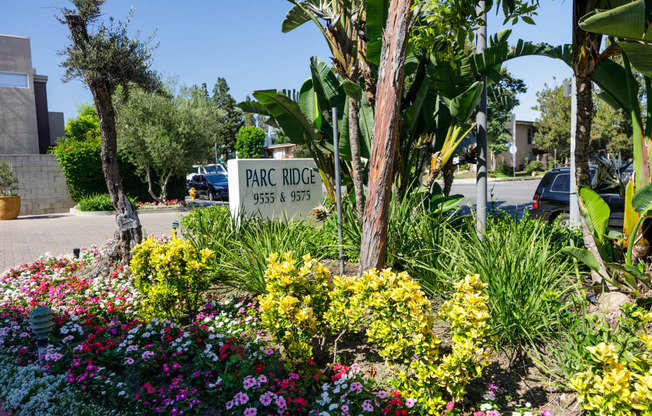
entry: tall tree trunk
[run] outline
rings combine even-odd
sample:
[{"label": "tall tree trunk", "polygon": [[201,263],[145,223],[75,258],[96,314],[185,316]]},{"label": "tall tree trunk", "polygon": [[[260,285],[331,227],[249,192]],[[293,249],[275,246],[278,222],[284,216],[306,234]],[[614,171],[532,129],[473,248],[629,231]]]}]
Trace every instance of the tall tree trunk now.
[{"label": "tall tree trunk", "polygon": [[588,164],[589,148],[593,111],[592,88],[592,77],[596,67],[601,62],[600,53],[601,35],[587,32],[579,27],[579,19],[596,8],[596,0],[573,0],[573,69],[576,79],[576,95],[577,103],[576,126],[575,132],[576,140],[575,156],[576,160],[576,184],[590,186],[590,176]]},{"label": "tall tree trunk", "polygon": [[113,206],[117,212],[116,219],[118,228],[116,232],[117,238],[117,245],[113,256],[126,263],[131,259],[131,250],[142,241],[142,228],[136,210],[125,194],[118,167],[117,158],[117,137],[115,119],[110,92],[105,88],[99,87],[93,82],[89,82],[89,88],[93,95],[100,125],[102,143],[101,160],[107,187]]},{"label": "tall tree trunk", "polygon": [[359,122],[358,107],[358,102],[353,98],[349,98],[349,138],[352,157],[352,176],[355,193],[356,203],[356,212],[358,221],[362,221],[364,212],[364,193],[362,175],[362,166],[360,158]]},{"label": "tall tree trunk", "polygon": [[593,111],[592,85],[592,81],[589,77],[581,76],[583,77],[576,76],[576,91],[577,103],[576,126],[575,132],[576,138],[575,158],[576,162],[576,180],[578,185],[591,186],[590,174],[588,162],[588,158],[590,150],[590,141]]},{"label": "tall tree trunk", "polygon": [[454,178],[455,170],[455,166],[451,157],[446,164],[442,168],[444,183],[443,192],[445,196],[449,196],[450,194]]},{"label": "tall tree trunk", "polygon": [[388,218],[391,193],[394,155],[400,130],[400,104],[404,82],[404,67],[410,27],[413,21],[411,8],[414,0],[391,0],[386,28],[384,33],[377,89],[374,134],[374,144],[370,163],[369,186],[361,237],[360,272],[371,268],[382,269],[386,263],[387,251]]},{"label": "tall tree trunk", "polygon": [[[112,92],[107,81],[87,76],[86,81],[88,86],[92,93],[99,120],[102,146],[101,155],[102,166],[108,191],[113,205],[117,212],[116,219],[118,227],[116,234],[116,245],[113,253],[113,257],[123,262],[128,262],[131,257],[131,249],[142,241],[142,229],[135,209],[125,194],[118,169],[117,146],[117,137],[115,116],[112,101]],[[79,15],[65,15],[66,21],[71,33],[74,47],[85,52],[87,42],[89,38],[85,22]]]}]

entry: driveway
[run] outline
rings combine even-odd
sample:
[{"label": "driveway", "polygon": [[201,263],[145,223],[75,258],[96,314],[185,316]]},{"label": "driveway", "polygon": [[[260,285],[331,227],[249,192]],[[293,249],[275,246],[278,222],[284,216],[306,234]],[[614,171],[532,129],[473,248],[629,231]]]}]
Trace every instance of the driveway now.
[{"label": "driveway", "polygon": [[[102,246],[112,238],[116,230],[116,223],[113,215],[91,216],[77,216],[66,213],[20,217],[14,220],[0,221],[0,272],[15,266],[34,261],[45,253],[49,253],[53,255],[72,254],[74,248],[87,247],[94,245]],[[172,222],[186,213],[172,212],[147,212],[139,215],[144,235],[170,235],[172,227]]]}]

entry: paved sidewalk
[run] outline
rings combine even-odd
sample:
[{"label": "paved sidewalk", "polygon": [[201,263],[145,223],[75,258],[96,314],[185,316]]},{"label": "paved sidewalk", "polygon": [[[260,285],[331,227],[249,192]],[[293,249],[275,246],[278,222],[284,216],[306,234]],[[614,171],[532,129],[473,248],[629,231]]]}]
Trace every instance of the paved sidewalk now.
[{"label": "paved sidewalk", "polygon": [[[74,248],[105,244],[113,236],[117,226],[113,215],[93,216],[76,216],[72,214],[55,214],[19,217],[13,220],[0,221],[0,273],[12,267],[33,261],[48,252],[54,255],[65,254],[72,254]],[[173,221],[186,212],[148,212],[139,215],[144,235],[170,235]]]}]

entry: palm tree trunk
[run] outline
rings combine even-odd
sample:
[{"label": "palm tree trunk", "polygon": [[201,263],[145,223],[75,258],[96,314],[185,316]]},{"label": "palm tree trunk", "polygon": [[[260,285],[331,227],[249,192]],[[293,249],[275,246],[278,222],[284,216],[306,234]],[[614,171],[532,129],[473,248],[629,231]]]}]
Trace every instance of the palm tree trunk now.
[{"label": "palm tree trunk", "polygon": [[371,268],[382,269],[385,265],[387,254],[387,241],[389,206],[390,205],[394,155],[400,131],[400,104],[404,82],[404,69],[409,31],[413,21],[411,9],[414,0],[391,0],[386,28],[384,33],[377,89],[374,134],[374,143],[370,163],[369,186],[361,237],[360,272]]},{"label": "palm tree trunk", "polygon": [[576,126],[575,132],[576,138],[575,158],[576,160],[576,180],[578,185],[590,186],[591,184],[588,160],[590,149],[590,141],[593,112],[592,81],[589,77],[583,76],[576,76],[576,89],[577,103]]},{"label": "palm tree trunk", "polygon": [[356,203],[356,214],[358,219],[361,223],[364,213],[364,193],[362,175],[362,166],[360,158],[360,149],[358,113],[358,102],[353,98],[349,98],[349,138],[352,157],[352,176],[355,193]]}]

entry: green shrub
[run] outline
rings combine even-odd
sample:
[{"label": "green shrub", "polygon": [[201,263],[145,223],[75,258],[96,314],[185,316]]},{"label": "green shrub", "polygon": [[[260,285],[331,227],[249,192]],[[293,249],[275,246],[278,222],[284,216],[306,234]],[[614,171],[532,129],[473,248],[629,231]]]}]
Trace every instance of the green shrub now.
[{"label": "green shrub", "polygon": [[317,230],[313,225],[306,221],[287,219],[264,220],[256,218],[231,218],[229,208],[225,206],[213,206],[208,208],[194,209],[182,219],[181,227],[184,238],[191,242],[196,249],[208,248],[217,253],[211,267],[214,275],[223,281],[228,286],[255,294],[265,293],[265,284],[264,275],[267,265],[267,257],[276,252],[285,252],[296,249],[303,252],[316,251],[332,240],[328,231]]},{"label": "green shrub", "polygon": [[330,272],[308,256],[304,256],[302,265],[294,259],[289,251],[281,258],[275,253],[270,256],[266,273],[268,293],[260,298],[261,320],[270,332],[275,342],[282,343],[289,358],[320,356],[314,349],[323,349],[327,337],[346,331],[359,332],[364,329],[369,343],[379,347],[379,355],[383,357],[395,376],[393,383],[408,397],[416,398],[427,414],[438,414],[446,402],[445,398],[461,401],[465,394],[468,383],[481,375],[482,368],[488,364],[490,355],[486,347],[489,336],[489,318],[485,288],[478,276],[468,276],[456,286],[453,298],[444,304],[438,316],[451,323],[453,344],[451,353],[444,357],[440,356],[439,347],[441,343],[433,331],[435,321],[431,304],[415,281],[406,273],[395,273],[388,269],[381,271],[371,270],[358,278],[345,276],[330,278]]},{"label": "green shrub", "polygon": [[11,164],[0,159],[0,196],[4,196],[15,195],[14,191],[18,182],[18,180]]},{"label": "green shrub", "polygon": [[210,281],[206,272],[208,265],[214,256],[212,251],[205,248],[200,251],[196,251],[189,241],[173,238],[167,241],[160,241],[153,236],[138,245],[133,249],[133,257],[130,263],[135,285],[143,297],[144,312],[146,317],[168,318],[172,319],[183,311],[190,317],[194,317],[201,304],[201,296],[210,286]]},{"label": "green shrub", "polygon": [[[77,209],[81,211],[113,211],[114,207],[113,206],[109,194],[95,194],[81,199],[77,205]],[[129,198],[130,201],[135,205],[137,201],[136,198]]]},{"label": "green shrub", "polygon": [[572,266],[568,257],[560,252],[560,248],[568,244],[569,239],[578,237],[572,231],[525,217],[519,221],[508,215],[493,215],[488,218],[486,230],[482,239],[476,234],[474,218],[469,218],[464,231],[447,230],[441,250],[439,261],[433,267],[435,276],[478,274],[489,284],[487,291],[493,322],[492,326],[503,343],[516,346],[539,342],[560,318],[572,305],[571,299],[575,292],[571,278]]},{"label": "green shrub", "polygon": [[[85,141],[67,140],[59,142],[52,151],[56,156],[66,179],[70,196],[75,201],[80,201],[89,195],[100,193],[108,193],[101,162],[101,139],[91,139]],[[126,194],[138,200],[148,202],[153,200],[148,191],[147,185],[136,173],[136,168],[125,155],[118,153],[118,165],[124,189]],[[185,179],[181,178],[171,179],[167,193],[169,199],[183,199],[185,195]]]},{"label": "green shrub", "polygon": [[236,149],[238,158],[246,159],[251,158],[261,158],[265,140],[265,133],[261,128],[253,127],[242,127],[235,136],[236,141],[235,148]]},{"label": "green shrub", "polygon": [[530,161],[525,167],[525,169],[527,173],[531,173],[543,170],[543,163],[540,161],[533,160],[535,161]]},{"label": "green shrub", "polygon": [[495,169],[492,173],[499,175],[512,175],[513,173],[513,168],[505,163],[503,162],[497,164]]}]

